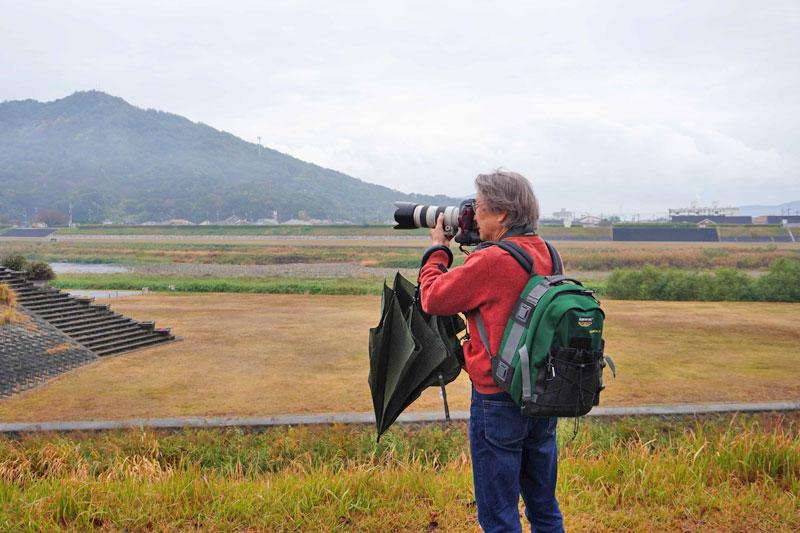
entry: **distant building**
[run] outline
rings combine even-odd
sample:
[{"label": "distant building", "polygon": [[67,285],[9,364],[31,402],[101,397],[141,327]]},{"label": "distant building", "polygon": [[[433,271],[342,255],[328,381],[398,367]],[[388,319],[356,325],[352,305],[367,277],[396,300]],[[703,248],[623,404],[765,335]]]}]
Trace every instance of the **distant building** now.
[{"label": "distant building", "polygon": [[224,220],[217,223],[219,225],[244,225],[248,224],[248,221],[239,217],[235,215],[232,215]]},{"label": "distant building", "polygon": [[561,210],[552,214],[552,219],[559,220],[557,221],[562,221],[566,219],[574,219],[574,213],[563,208]]},{"label": "distant building", "polygon": [[595,227],[599,226],[602,220],[601,218],[593,215],[585,214],[577,219],[573,221],[575,224],[579,224],[585,227]]},{"label": "distant building", "polygon": [[[553,218],[540,218],[539,220],[539,224],[542,225],[560,225],[563,223],[562,220]],[[393,219],[388,222],[389,223],[395,223]]]},{"label": "distant building", "polygon": [[256,220],[255,225],[275,225],[279,224],[277,211],[273,211],[272,218],[261,218]]},{"label": "distant building", "polygon": [[674,208],[669,208],[669,214],[671,221],[673,217],[689,216],[692,217],[698,216],[705,217],[719,217],[717,216],[729,217],[736,216],[740,212],[738,208],[730,206],[721,207],[716,202],[709,206],[700,206],[696,203],[693,203],[690,207]]},{"label": "distant building", "polygon": [[574,219],[574,213],[563,208],[559,211],[553,213],[552,218],[553,219],[561,223],[565,227],[570,228]]}]

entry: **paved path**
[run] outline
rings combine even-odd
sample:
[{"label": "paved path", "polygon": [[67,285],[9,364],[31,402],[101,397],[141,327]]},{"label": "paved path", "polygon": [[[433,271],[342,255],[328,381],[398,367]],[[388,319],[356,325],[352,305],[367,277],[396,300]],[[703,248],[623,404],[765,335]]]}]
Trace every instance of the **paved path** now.
[{"label": "paved path", "polygon": [[[259,417],[187,417],[156,419],[140,419],[93,421],[68,421],[0,423],[0,433],[50,431],[87,431],[135,428],[149,428],[172,429],[185,428],[262,427],[296,425],[353,424],[374,424],[374,417],[372,413],[330,413],[328,414],[296,415],[283,415]],[[693,415],[734,412],[750,412],[795,411],[800,410],[800,401],[722,404],[695,404],[655,405],[631,407],[596,407],[587,416],[598,417],[621,416],[684,415]],[[405,423],[440,422],[444,420],[443,412],[412,412],[401,415],[397,422]],[[452,420],[466,420],[470,417],[468,411],[456,411],[451,413]]]}]

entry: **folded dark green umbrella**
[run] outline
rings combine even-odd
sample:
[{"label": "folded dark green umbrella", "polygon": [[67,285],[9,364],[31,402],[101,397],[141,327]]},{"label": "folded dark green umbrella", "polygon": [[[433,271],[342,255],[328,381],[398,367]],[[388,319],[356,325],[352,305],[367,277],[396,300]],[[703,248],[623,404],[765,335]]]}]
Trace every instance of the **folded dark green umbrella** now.
[{"label": "folded dark green umbrella", "polygon": [[[416,398],[429,386],[441,386],[444,394],[444,386],[458,377],[463,361],[463,356],[457,335],[465,329],[465,324],[458,315],[443,317],[429,315],[423,312],[416,296],[417,287],[397,273],[391,289],[384,282],[381,318],[377,327],[370,329],[369,342],[370,369],[369,380],[379,437]],[[444,395],[445,413],[449,417],[446,400]]]}]

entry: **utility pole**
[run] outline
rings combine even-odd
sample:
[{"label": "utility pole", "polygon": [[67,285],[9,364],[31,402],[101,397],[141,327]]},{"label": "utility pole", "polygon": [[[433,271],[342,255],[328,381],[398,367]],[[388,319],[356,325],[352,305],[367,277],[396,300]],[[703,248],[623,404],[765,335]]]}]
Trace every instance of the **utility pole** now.
[{"label": "utility pole", "polygon": [[258,144],[258,154],[260,158],[261,152],[261,148],[262,148],[261,144],[262,138],[261,136],[257,136]]}]

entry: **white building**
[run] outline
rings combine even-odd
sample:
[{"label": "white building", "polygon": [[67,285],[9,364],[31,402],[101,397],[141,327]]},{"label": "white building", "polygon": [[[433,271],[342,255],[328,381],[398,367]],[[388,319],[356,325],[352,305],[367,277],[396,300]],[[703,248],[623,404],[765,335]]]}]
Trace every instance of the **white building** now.
[{"label": "white building", "polygon": [[739,213],[739,208],[729,206],[721,207],[715,202],[710,206],[700,206],[695,202],[693,202],[690,207],[676,208],[669,208],[669,214],[670,218],[674,216],[735,216]]}]

